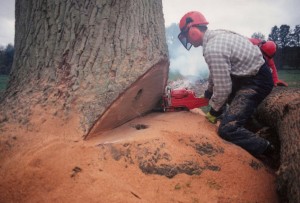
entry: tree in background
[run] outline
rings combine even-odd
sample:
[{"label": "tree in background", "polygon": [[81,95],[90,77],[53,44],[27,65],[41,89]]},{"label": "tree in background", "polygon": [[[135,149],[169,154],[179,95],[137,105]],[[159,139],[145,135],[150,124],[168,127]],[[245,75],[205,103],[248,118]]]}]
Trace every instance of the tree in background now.
[{"label": "tree in background", "polygon": [[280,32],[278,33],[280,33],[279,37],[281,38],[279,38],[281,42],[281,46],[282,44],[281,48],[284,47],[286,47],[288,43],[288,42],[290,39],[290,34],[289,36],[290,30],[290,26],[288,25],[281,25],[280,28]]},{"label": "tree in background", "polygon": [[256,32],[252,34],[251,38],[260,39],[261,40],[265,40],[265,37],[262,33],[258,32],[256,34]]},{"label": "tree in background", "polygon": [[5,75],[8,75],[11,71],[12,66],[13,62],[14,52],[14,48],[12,44],[9,44],[5,47],[7,48],[1,47],[0,48],[0,76],[1,74]]},{"label": "tree in background", "polygon": [[296,46],[299,47],[300,47],[300,25],[296,25],[294,31],[294,38],[296,41]]},{"label": "tree in background", "polygon": [[275,56],[274,59],[278,69],[300,69],[300,25],[295,26],[295,28],[291,30],[289,25],[281,25],[280,27],[274,26],[271,30],[268,40],[272,40],[273,41],[277,44],[278,48]]},{"label": "tree in background", "polygon": [[278,48],[282,48],[283,47],[283,43],[281,37],[282,36],[280,28],[279,28],[276,26],[275,26],[271,29],[271,33],[269,35],[268,40],[272,40],[273,41],[277,44]]},{"label": "tree in background", "polygon": [[300,47],[300,25],[296,25],[298,26],[295,26],[295,29],[291,31],[290,32],[287,37],[288,37],[287,43],[286,46],[289,47]]},{"label": "tree in background", "polygon": [[300,45],[300,25],[296,25],[294,30],[291,30],[289,25],[281,25],[279,29],[277,26],[275,26],[271,29],[271,33],[269,35],[268,40],[272,40],[273,41],[277,44],[279,48],[288,47],[299,47]]}]

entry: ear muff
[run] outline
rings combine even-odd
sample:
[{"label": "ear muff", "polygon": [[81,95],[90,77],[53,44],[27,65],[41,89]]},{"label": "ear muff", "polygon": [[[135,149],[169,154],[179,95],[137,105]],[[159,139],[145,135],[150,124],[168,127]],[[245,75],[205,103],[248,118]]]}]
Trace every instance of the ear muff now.
[{"label": "ear muff", "polygon": [[189,31],[188,32],[188,41],[195,47],[197,47],[201,45],[203,40],[204,33],[200,31],[198,27],[190,27]]}]

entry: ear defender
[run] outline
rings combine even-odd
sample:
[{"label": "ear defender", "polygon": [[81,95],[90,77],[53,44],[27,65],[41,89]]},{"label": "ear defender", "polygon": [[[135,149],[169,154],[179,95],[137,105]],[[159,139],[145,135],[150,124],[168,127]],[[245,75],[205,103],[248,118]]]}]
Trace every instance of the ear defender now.
[{"label": "ear defender", "polygon": [[197,47],[201,45],[202,43],[204,33],[200,31],[201,30],[197,27],[190,27],[190,28],[188,32],[188,39],[191,44],[195,47]]}]

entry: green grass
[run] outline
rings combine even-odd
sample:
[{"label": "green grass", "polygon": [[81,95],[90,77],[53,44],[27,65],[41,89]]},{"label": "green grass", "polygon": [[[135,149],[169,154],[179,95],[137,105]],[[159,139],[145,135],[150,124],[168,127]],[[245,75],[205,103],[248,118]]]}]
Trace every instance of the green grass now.
[{"label": "green grass", "polygon": [[9,76],[5,75],[0,75],[0,91],[4,91],[6,87],[8,82]]},{"label": "green grass", "polygon": [[[279,69],[278,74],[279,79],[285,81],[287,84],[288,82],[289,87],[296,87],[300,88],[300,70],[280,70]],[[205,106],[200,108],[203,110],[206,114],[210,109],[210,106]]]},{"label": "green grass", "polygon": [[278,74],[279,79],[285,81],[287,84],[288,82],[289,87],[300,87],[300,70],[280,70],[279,69]]},{"label": "green grass", "polygon": [[[289,87],[300,87],[300,70],[279,70],[278,73],[279,79],[280,79],[288,83]],[[9,78],[9,76],[7,75],[0,75],[0,91],[4,91],[7,85]],[[173,79],[183,77],[178,73],[172,73],[171,75]]]}]

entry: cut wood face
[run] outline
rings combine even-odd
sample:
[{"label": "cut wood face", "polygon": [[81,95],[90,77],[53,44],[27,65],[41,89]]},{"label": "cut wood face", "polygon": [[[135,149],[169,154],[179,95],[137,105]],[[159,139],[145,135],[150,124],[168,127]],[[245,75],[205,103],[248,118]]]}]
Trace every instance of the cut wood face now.
[{"label": "cut wood face", "polygon": [[134,83],[112,103],[112,105],[106,110],[95,124],[91,129],[89,133],[85,137],[85,139],[95,136],[99,135],[103,132],[117,127],[127,122],[152,110],[162,96],[167,82],[168,74],[168,69],[169,65],[168,61],[160,62],[154,66]]}]

